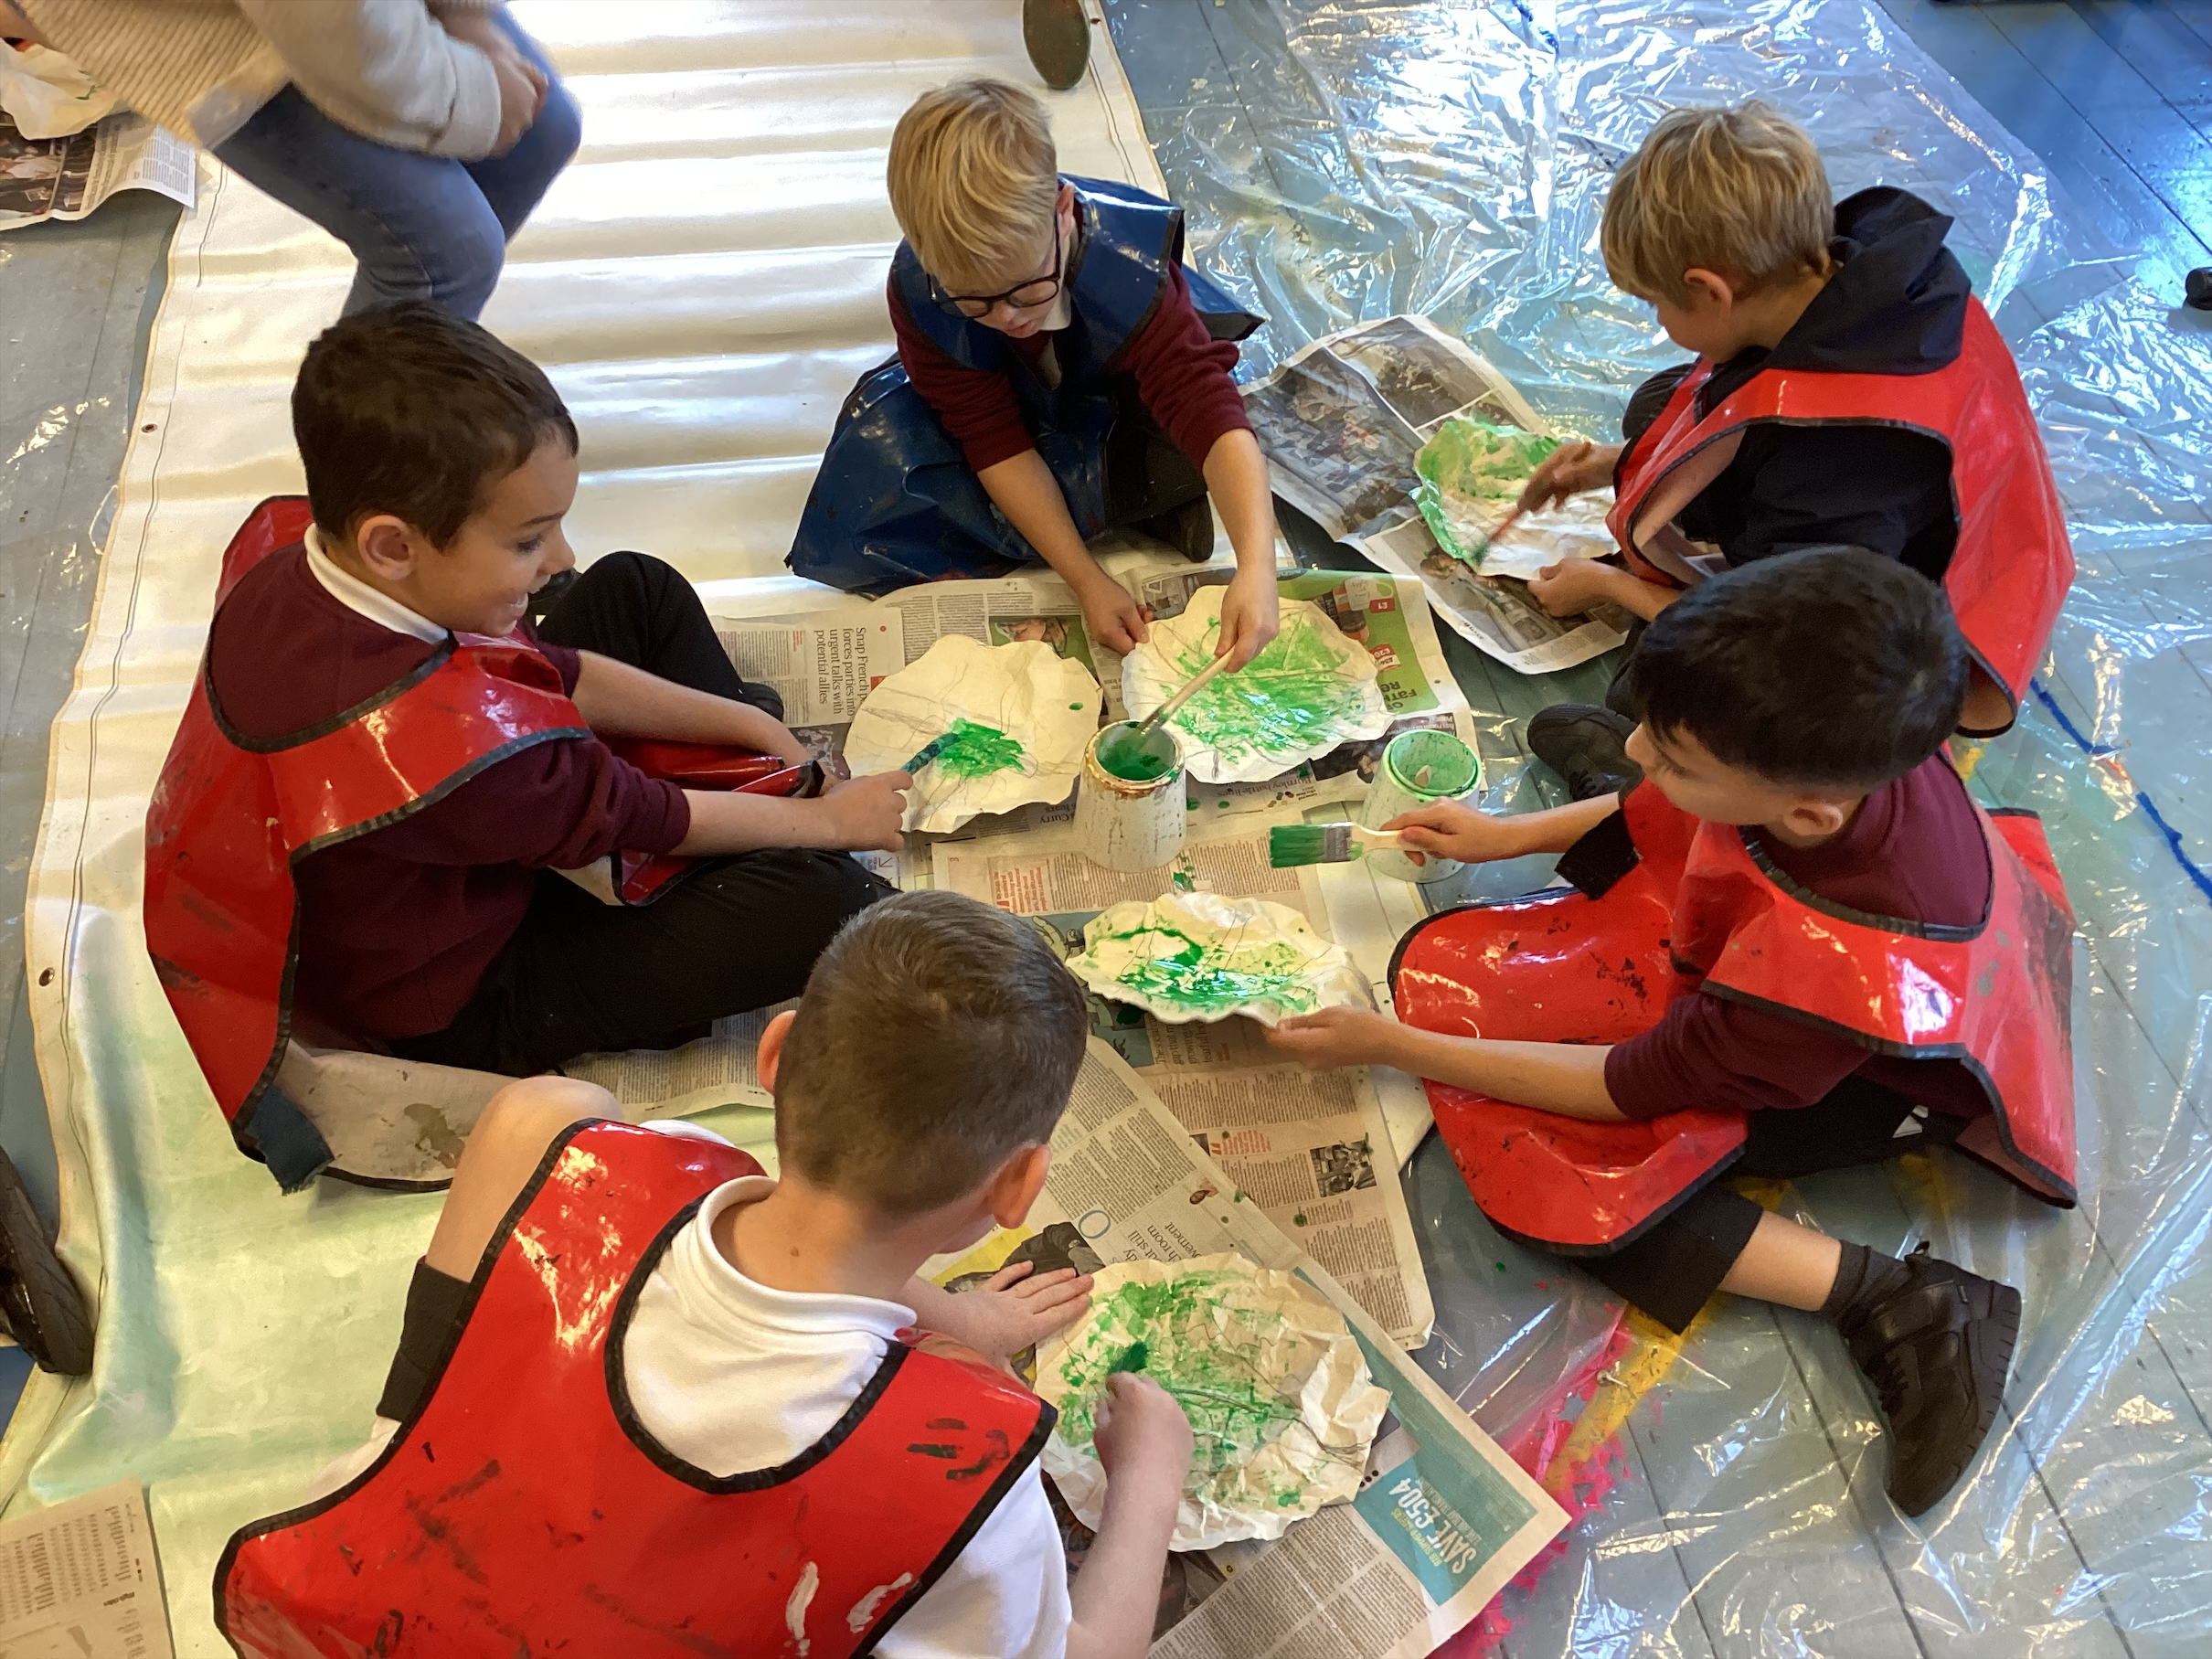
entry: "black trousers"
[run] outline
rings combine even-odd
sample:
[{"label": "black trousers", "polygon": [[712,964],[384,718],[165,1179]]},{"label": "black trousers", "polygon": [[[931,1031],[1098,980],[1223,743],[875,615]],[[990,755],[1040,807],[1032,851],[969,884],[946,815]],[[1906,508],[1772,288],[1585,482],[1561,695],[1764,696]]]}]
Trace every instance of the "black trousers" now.
[{"label": "black trousers", "polygon": [[[797,996],[819,952],[848,918],[896,890],[844,854],[779,848],[708,861],[647,907],[606,906],[556,872],[542,872],[524,922],[491,963],[473,997],[445,1029],[391,1045],[408,1058],[519,1076],[532,1075],[595,1050],[671,1047],[704,1034],[714,1020]],[[599,560],[562,594],[537,626],[543,638],[630,663],[675,682],[782,712],[773,690],[740,679],[717,638],[693,588],[674,568],[645,555],[620,552]]]},{"label": "black trousers", "polygon": [[[1747,1144],[1728,1175],[1790,1179],[1822,1172],[1882,1163],[1903,1153],[1953,1143],[1971,1121],[1928,1111],[1879,1084],[1848,1077],[1820,1101],[1803,1109],[1761,1111],[1747,1115]],[[1575,1265],[1675,1332],[1684,1330],[1723,1281],[1751,1238],[1763,1208],[1720,1181],[1711,1182],[1623,1248],[1605,1256],[1574,1258]]]}]

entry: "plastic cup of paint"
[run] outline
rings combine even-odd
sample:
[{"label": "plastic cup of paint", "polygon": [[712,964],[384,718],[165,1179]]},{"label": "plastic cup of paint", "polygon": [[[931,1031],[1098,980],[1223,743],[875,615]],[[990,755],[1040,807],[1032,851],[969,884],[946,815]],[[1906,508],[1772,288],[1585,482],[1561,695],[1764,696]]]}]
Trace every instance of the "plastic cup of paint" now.
[{"label": "plastic cup of paint", "polygon": [[[1362,826],[1376,830],[1399,815],[1439,802],[1462,800],[1480,788],[1482,774],[1479,755],[1452,732],[1425,728],[1401,733],[1388,743],[1358,818]],[[1367,863],[1376,873],[1408,881],[1429,883],[1446,878],[1463,867],[1459,862],[1427,854],[1418,866],[1401,851],[1384,847],[1367,854]]]},{"label": "plastic cup of paint", "polygon": [[1164,724],[1139,738],[1136,724],[1123,721],[1102,728],[1090,743],[1077,792],[1076,829],[1086,856],[1104,867],[1124,872],[1146,870],[1168,864],[1182,848],[1186,816],[1182,746],[1179,737]]}]

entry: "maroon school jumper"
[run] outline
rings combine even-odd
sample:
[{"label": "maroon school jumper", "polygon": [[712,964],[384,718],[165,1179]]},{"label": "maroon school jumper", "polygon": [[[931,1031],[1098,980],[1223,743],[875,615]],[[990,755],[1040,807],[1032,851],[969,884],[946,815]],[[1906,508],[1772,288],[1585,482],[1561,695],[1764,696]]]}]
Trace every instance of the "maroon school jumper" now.
[{"label": "maroon school jumper", "polygon": [[[490,962],[523,920],[540,869],[580,867],[619,848],[669,852],[689,833],[689,806],[680,787],[647,777],[592,739],[567,739],[537,744],[495,764],[403,821],[307,856],[294,870],[299,903],[296,1004],[355,1038],[392,1039],[442,1030],[468,1003]],[[275,552],[247,574],[221,609],[211,633],[209,658],[214,697],[229,728],[250,739],[271,739],[316,725],[364,702],[425,661],[436,647],[360,616],[327,591],[310,570],[303,547]],[[558,668],[564,690],[572,694],[581,662],[579,652],[538,640],[526,622],[516,629]]]},{"label": "maroon school jumper", "polygon": [[[1618,1110],[1633,1120],[1693,1107],[1745,1111],[1811,1106],[1854,1072],[1920,1105],[1959,1116],[1978,1116],[1988,1111],[1986,1094],[1959,1065],[1876,1056],[1852,1038],[1717,995],[1676,997],[1656,1026],[1611,1048],[1603,1069],[1607,1090]],[[1761,847],[1786,876],[1832,903],[1879,916],[1944,925],[1973,926],[1983,920],[1994,884],[1984,841],[1962,781],[1940,754],[1906,776],[1870,793],[1845,832],[1819,847],[1800,850],[1761,836]]]},{"label": "maroon school jumper", "polygon": [[[1127,344],[1116,369],[1133,374],[1141,401],[1155,421],[1199,470],[1220,435],[1250,427],[1230,372],[1239,358],[1236,343],[1213,339],[1195,311],[1180,264],[1173,264],[1155,314]],[[887,292],[899,355],[909,380],[962,448],[971,470],[977,473],[1035,448],[1015,388],[1003,373],[962,367],[929,340],[909,317],[893,281]],[[1034,366],[1052,335],[1043,331],[1007,343]]]}]

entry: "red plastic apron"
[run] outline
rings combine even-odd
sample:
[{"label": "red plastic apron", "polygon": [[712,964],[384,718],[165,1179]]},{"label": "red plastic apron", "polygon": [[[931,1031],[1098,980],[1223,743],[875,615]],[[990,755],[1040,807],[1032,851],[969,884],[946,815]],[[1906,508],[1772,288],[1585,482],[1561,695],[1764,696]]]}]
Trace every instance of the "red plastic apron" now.
[{"label": "red plastic apron", "polygon": [[[1734,997],[1842,1031],[1877,1053],[1962,1063],[1982,1081],[1994,1107],[1958,1143],[2052,1203],[2073,1203],[2074,1148],[2069,1011],[2072,919],[2037,820],[2026,814],[1982,817],[1995,877],[1990,918],[1979,930],[1912,929],[1835,910],[1754,859],[1739,829],[1696,823],[1645,784],[1623,806],[1641,862],[1597,899],[1570,889],[1445,912],[1418,926],[1401,941],[1391,973],[1398,1018],[1418,1028],[1502,1039],[1617,1043],[1651,1027],[1675,995],[1697,993]],[[1689,1111],[1628,1123],[1593,1123],[1509,1104],[1432,1080],[1426,1085],[1440,1130],[1481,1209],[1503,1231],[1534,1246],[1567,1255],[1609,1253],[1647,1228],[1736,1160],[1745,1135],[1740,1114]]]},{"label": "red plastic apron", "polygon": [[1617,470],[1618,500],[1607,522],[1633,571],[1657,585],[1686,586],[1698,572],[1685,568],[1695,555],[1672,521],[1734,461],[1746,429],[1755,424],[1856,423],[1900,427],[1936,438],[1950,450],[1957,539],[1943,583],[1982,676],[2003,692],[2015,716],[2076,571],[2060,500],[2014,359],[1978,301],[1969,299],[1961,355],[1941,370],[1916,376],[1781,370],[1758,373],[1701,420],[1694,399],[1714,367],[1704,362],[1686,377],[1659,417],[1623,456]]},{"label": "red plastic apron", "polygon": [[715,1478],[652,1441],[628,1402],[620,1354],[638,1289],[706,1193],[760,1166],[735,1148],[606,1122],[580,1126],[556,1143],[476,1275],[471,1310],[422,1407],[367,1473],[321,1503],[250,1525],[232,1537],[215,1574],[218,1623],[239,1654],[262,1658],[511,1659],[518,1654],[697,1659],[704,1655],[835,1659],[866,1653],[941,1575],[1037,1456],[1056,1417],[1051,1408],[1002,1373],[896,1345],[849,1410],[815,1446],[779,1468]]},{"label": "red plastic apron", "polygon": [[[335,724],[308,729],[273,745],[249,744],[228,732],[212,698],[205,659],[147,812],[144,920],[149,950],[171,1005],[241,1150],[262,1156],[255,1113],[269,1097],[289,1032],[296,898],[291,867],[311,853],[403,819],[503,759],[537,743],[591,735],[549,661],[528,643],[472,635],[451,638],[426,663]],[[625,750],[646,768],[664,767],[692,785],[793,793],[810,769],[787,769],[775,758],[700,745],[630,742]],[[258,506],[226,549],[217,607],[249,569],[273,552],[299,543],[313,519],[304,498],[279,496]],[[623,899],[644,903],[690,866],[686,860],[623,854]],[[284,1167],[295,1172],[319,1161],[297,1148],[321,1136],[282,1098],[271,1109],[286,1120]]]}]

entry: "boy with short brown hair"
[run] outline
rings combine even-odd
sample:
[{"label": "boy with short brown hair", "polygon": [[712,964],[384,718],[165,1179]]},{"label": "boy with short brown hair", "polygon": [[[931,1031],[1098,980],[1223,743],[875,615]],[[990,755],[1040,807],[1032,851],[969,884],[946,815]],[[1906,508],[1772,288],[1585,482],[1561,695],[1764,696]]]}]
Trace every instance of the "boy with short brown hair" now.
[{"label": "boy with short brown hair", "polygon": [[922,580],[1002,575],[1026,561],[1045,561],[1074,589],[1092,638],[1119,654],[1147,637],[1145,610],[1100,569],[1084,544],[1110,526],[1134,525],[1200,561],[1213,551],[1212,504],[1218,506],[1239,567],[1223,603],[1220,650],[1240,666],[1276,632],[1275,526],[1267,467],[1231,378],[1238,341],[1260,324],[1207,278],[1184,265],[1182,211],[1131,186],[1061,175],[1045,108],[1025,90],[984,78],[925,92],[900,120],[890,144],[887,182],[903,235],[888,286],[899,356],[864,378],[842,410],[788,560],[796,572],[848,590],[879,592]]},{"label": "boy with short brown hair", "polygon": [[[874,1653],[894,1659],[1136,1659],[1145,1651],[1193,1436],[1179,1406],[1149,1377],[1113,1377],[1099,1439],[1111,1484],[1096,1543],[1070,1588],[1037,1458],[1055,1412],[998,1367],[1085,1309],[1089,1278],[1012,1269],[956,1296],[914,1276],[928,1258],[968,1250],[995,1225],[1018,1226],[1039,1194],[1089,1032],[1083,991],[1028,923],[952,893],[916,892],[888,900],[852,921],[822,956],[797,1011],[777,1016],[760,1043],[760,1073],[776,1095],[779,1180],[719,1138],[686,1125],[621,1125],[604,1091],[563,1079],[535,1079],[502,1092],[472,1140],[409,1293],[405,1328],[369,1443],[324,1473],[308,1507],[242,1529],[218,1569],[218,1617],[241,1651],[506,1655],[523,1632],[597,1654]],[[404,1641],[375,1641],[396,1606]]]},{"label": "boy with short brown hair", "polygon": [[[2009,728],[2047,639],[2075,568],[2054,481],[2014,362],[1944,240],[1951,218],[1906,191],[1878,186],[1834,203],[1821,156],[1806,132],[1756,100],[1736,107],[1679,109],[1664,115],[1617,174],[1606,204],[1601,247],[1614,282],[1654,305],[1662,328],[1697,360],[1647,380],[1629,400],[1621,446],[1565,445],[1538,471],[1521,498],[1531,506],[1611,484],[1618,493],[1610,523],[1627,568],[1577,559],[1550,568],[1530,589],[1556,615],[1609,600],[1646,621],[1711,571],[1813,546],[1858,546],[1898,561],[1947,590],[1973,656],[1962,729],[1981,736]],[[1581,795],[1612,792],[1636,776],[1621,746],[1633,721],[1617,679],[1610,710],[1563,705],[1531,721],[1529,745]]]}]

